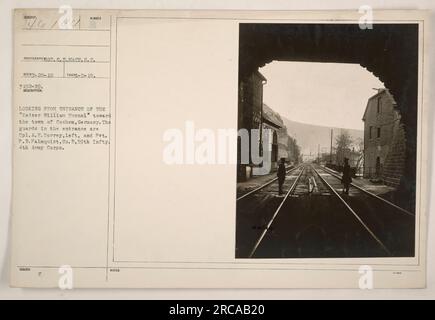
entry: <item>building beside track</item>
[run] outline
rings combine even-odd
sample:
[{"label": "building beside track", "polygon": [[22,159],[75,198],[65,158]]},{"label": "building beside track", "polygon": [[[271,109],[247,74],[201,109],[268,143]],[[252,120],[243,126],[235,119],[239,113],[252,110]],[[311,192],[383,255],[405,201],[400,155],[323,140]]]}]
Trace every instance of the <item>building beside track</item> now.
[{"label": "building beside track", "polygon": [[396,104],[391,94],[385,89],[379,89],[377,93],[368,99],[367,105],[362,119],[364,122],[364,170],[363,174],[365,178],[381,180],[386,184],[395,187],[399,185],[404,170],[405,160],[405,152],[406,144],[404,128],[401,122],[401,117],[397,109],[395,108]]},{"label": "building beside track", "polygon": [[[294,155],[296,141],[288,135],[287,130],[280,115],[270,107],[263,103],[263,87],[267,80],[260,72],[256,71],[247,78],[240,81],[238,108],[238,129],[246,129],[249,137],[249,143],[241,141],[244,138],[239,135],[238,140],[238,156],[237,177],[238,181],[246,181],[254,175],[254,168],[262,166],[262,164],[256,164],[252,155],[256,150],[252,148],[255,146],[260,156],[264,158],[266,156],[271,159],[271,165],[270,169],[260,174],[267,174],[277,169],[280,159],[284,158],[289,163],[293,163],[297,161]],[[242,144],[249,149],[248,163],[243,163],[242,156],[247,150],[242,150]],[[263,154],[268,151],[270,154]],[[256,134],[252,133],[257,130]]]}]

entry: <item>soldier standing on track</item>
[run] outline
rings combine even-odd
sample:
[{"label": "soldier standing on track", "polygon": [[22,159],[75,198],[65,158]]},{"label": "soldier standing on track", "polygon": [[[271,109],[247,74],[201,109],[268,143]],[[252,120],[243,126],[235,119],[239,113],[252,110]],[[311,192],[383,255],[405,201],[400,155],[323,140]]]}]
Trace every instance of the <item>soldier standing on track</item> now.
[{"label": "soldier standing on track", "polygon": [[285,159],[283,158],[281,158],[281,162],[279,165],[277,173],[278,180],[279,186],[279,195],[282,195],[283,193],[282,187],[285,180],[286,173],[285,164]]},{"label": "soldier standing on track", "polygon": [[343,193],[348,194],[349,194],[349,188],[350,184],[352,181],[350,170],[350,167],[348,162],[348,158],[344,158],[344,162],[343,173],[341,181],[344,187],[343,188]]}]

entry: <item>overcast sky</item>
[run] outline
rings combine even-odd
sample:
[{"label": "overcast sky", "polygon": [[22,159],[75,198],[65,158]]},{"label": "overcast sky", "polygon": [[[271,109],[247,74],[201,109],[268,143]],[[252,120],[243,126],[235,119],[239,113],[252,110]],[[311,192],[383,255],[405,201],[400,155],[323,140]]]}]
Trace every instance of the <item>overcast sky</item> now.
[{"label": "overcast sky", "polygon": [[274,61],[259,70],[266,77],[267,83],[264,87],[264,102],[277,112],[290,120],[313,124],[354,129],[363,129],[362,118],[368,98],[377,92],[371,88],[384,88],[383,83],[371,73],[357,64],[318,63],[304,62],[282,62]]}]

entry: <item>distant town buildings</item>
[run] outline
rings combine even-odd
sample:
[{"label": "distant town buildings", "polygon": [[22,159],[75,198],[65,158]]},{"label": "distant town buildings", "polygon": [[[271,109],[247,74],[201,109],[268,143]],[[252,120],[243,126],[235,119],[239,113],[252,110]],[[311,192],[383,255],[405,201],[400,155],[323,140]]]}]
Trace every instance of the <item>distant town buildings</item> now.
[{"label": "distant town buildings", "polygon": [[369,98],[363,117],[364,125],[364,177],[374,179],[382,180],[385,184],[396,187],[399,185],[403,173],[405,157],[405,135],[403,126],[400,121],[400,115],[396,109],[394,100],[390,93],[385,89],[380,89],[377,94]]}]

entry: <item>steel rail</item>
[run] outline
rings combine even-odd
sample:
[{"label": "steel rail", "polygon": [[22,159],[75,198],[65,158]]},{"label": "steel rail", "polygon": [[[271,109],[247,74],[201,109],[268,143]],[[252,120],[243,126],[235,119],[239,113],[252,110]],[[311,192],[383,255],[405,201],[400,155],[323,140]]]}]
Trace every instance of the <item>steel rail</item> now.
[{"label": "steel rail", "polygon": [[366,230],[372,237],[381,247],[389,256],[392,256],[391,252],[388,249],[382,242],[374,233],[364,222],[358,215],[349,205],[338,193],[320,174],[313,166],[312,168],[316,173],[322,182],[331,190],[346,207],[355,217]]},{"label": "steel rail", "polygon": [[[385,199],[373,193],[368,191],[357,185],[351,182],[351,186],[385,203],[395,208],[401,212],[415,218],[415,214],[412,213],[404,209]],[[321,169],[325,171],[334,177],[340,180],[342,178],[330,169],[329,168],[321,167]]]},{"label": "steel rail", "polygon": [[305,170],[305,166],[299,166],[298,168],[302,167],[301,171],[295,180],[278,207],[274,213],[271,219],[259,238],[255,244],[249,255],[249,258],[252,258],[259,246],[265,235],[269,229],[280,210],[290,194],[292,194],[295,189],[298,182],[302,174]]},{"label": "steel rail", "polygon": [[[236,201],[238,201],[266,187],[276,181],[277,181],[278,178],[277,177],[260,186],[244,194],[237,198],[236,197]],[[298,166],[293,168],[292,168],[287,171],[286,170],[286,175],[292,172],[301,167],[301,165]]]}]

